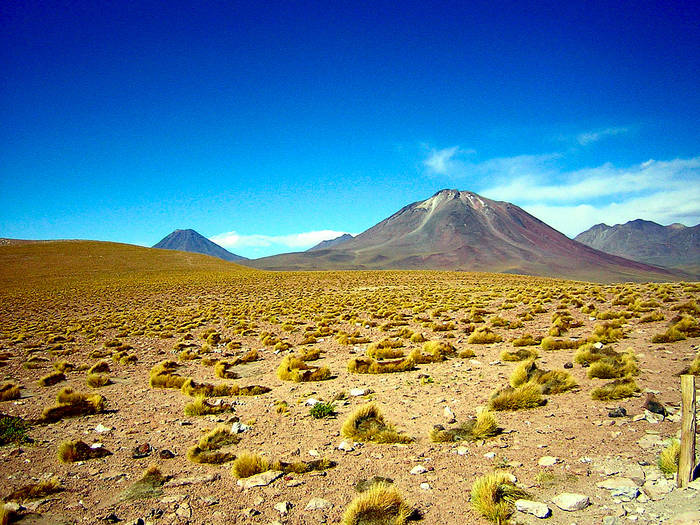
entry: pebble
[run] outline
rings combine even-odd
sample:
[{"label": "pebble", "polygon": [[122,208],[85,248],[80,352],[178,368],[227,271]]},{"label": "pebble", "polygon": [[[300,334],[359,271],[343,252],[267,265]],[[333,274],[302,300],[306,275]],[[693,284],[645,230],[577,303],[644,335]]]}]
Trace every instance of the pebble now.
[{"label": "pebble", "polygon": [[266,486],[282,476],[284,472],[271,470],[246,478],[237,480],[237,485],[245,488],[249,488],[261,486]]},{"label": "pebble", "polygon": [[425,473],[428,470],[423,466],[421,465],[417,465],[411,469],[410,474],[416,475]]},{"label": "pebble", "polygon": [[337,448],[342,451],[346,452],[350,452],[355,450],[353,446],[350,442],[346,441],[342,441],[338,446]]},{"label": "pebble", "polygon": [[274,509],[278,511],[281,515],[286,515],[291,510],[292,506],[291,502],[287,501],[283,501],[278,503],[274,505]]},{"label": "pebble", "polygon": [[484,457],[488,459],[492,459],[495,458],[496,454],[493,452],[489,452],[484,454]]},{"label": "pebble", "polygon": [[559,458],[558,457],[550,456],[544,456],[539,459],[538,464],[539,466],[546,467],[552,466],[560,462]]},{"label": "pebble", "polygon": [[423,490],[429,490],[432,488],[430,484],[426,482],[424,482],[420,484],[420,488]]},{"label": "pebble", "polygon": [[349,391],[350,396],[354,397],[358,397],[367,395],[372,392],[371,390],[363,388],[354,388]]},{"label": "pebble", "polygon": [[250,429],[251,428],[247,425],[238,421],[237,421],[232,424],[231,429],[231,433],[233,434],[237,434],[242,433]]}]

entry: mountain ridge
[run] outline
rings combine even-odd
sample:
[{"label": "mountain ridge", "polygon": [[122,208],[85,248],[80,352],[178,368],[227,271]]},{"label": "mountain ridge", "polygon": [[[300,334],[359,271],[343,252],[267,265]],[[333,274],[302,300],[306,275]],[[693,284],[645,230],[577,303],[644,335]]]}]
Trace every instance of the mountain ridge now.
[{"label": "mountain ridge", "polygon": [[231,262],[238,262],[248,260],[247,258],[232,253],[215,243],[211,241],[194,230],[190,229],[176,229],[153,246],[153,248],[183,251],[213,256]]},{"label": "mountain ridge", "polygon": [[587,280],[631,280],[674,279],[673,273],[667,270],[604,253],[572,240],[512,203],[491,200],[472,192],[444,188],[425,200],[409,204],[365,231],[337,246],[314,251],[278,255],[254,260],[245,263],[258,269],[279,270],[386,269],[425,269],[481,271],[551,276]]}]

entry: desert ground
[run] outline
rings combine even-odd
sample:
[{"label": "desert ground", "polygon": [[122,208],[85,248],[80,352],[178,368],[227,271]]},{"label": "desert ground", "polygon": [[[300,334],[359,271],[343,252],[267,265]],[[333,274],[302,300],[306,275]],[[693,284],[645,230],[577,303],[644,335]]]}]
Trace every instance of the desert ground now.
[{"label": "desert ground", "polygon": [[[18,397],[0,401],[0,413],[23,420],[0,449],[0,500],[14,503],[19,523],[340,523],[362,480],[390,478],[418,524],[490,523],[469,501],[475,480],[494,471],[507,471],[524,498],[548,505],[552,516],[543,519],[509,508],[512,523],[668,523],[681,513],[700,509],[700,486],[680,489],[657,466],[659,454],[679,432],[680,372],[700,368],[699,282],[597,284],[513,275],[460,272],[260,272],[225,263],[202,262],[212,258],[151,259],[147,252],[85,247],[63,254],[47,254],[51,246],[3,246],[0,303],[0,383],[20,386]],[[343,425],[356,409],[371,402],[401,442],[377,443],[343,434]],[[246,452],[262,455],[274,471],[288,469],[267,484],[251,487],[233,474],[235,461]],[[486,406],[498,425],[491,432],[454,441],[433,441],[436,424],[448,430],[470,421]],[[532,408],[502,409],[491,397],[510,383],[535,385],[539,397]],[[63,443],[99,444],[111,454],[93,458],[58,456]],[[218,427],[224,427],[229,441],[199,456],[191,451],[204,435]],[[553,500],[564,492],[588,496],[589,504],[580,510],[563,511]],[[584,352],[602,352],[614,366],[606,378],[588,377],[595,366]],[[54,479],[60,490],[34,498],[15,494],[21,488]],[[610,398],[594,399],[591,392],[616,379],[625,385]],[[537,382],[546,371],[561,371],[557,385]],[[86,395],[73,412],[65,388]],[[529,349],[531,358],[513,362],[503,353]],[[530,363],[530,374],[518,383],[512,378],[523,363]],[[185,407],[194,403],[215,414],[187,415]],[[372,373],[358,373],[362,363],[373,365]],[[244,387],[264,387],[250,396]],[[644,407],[663,407],[664,416]],[[609,416],[621,406],[623,417]]]}]

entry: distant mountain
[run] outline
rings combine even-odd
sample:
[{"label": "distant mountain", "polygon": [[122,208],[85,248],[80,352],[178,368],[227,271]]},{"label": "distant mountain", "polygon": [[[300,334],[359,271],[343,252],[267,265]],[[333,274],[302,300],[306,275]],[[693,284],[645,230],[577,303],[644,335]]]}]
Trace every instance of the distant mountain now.
[{"label": "distant mountain", "polygon": [[327,249],[338,246],[340,244],[355,238],[351,235],[347,233],[333,239],[321,241],[320,243],[307,250],[307,252],[320,250]]},{"label": "distant mountain", "polygon": [[193,230],[189,229],[183,230],[177,229],[157,243],[153,248],[157,248],[190,252],[203,254],[213,256],[228,261],[242,261],[247,260],[246,258],[232,253]]},{"label": "distant mountain", "polygon": [[602,251],[650,264],[667,267],[678,267],[683,268],[700,267],[700,224],[692,227],[687,227],[681,224],[675,223],[668,226],[663,226],[651,221],[637,219],[626,223],[609,226],[605,224],[598,224],[576,236],[575,240]]},{"label": "distant mountain", "polygon": [[676,278],[672,272],[598,251],[565,236],[513,204],[487,199],[469,191],[441,190],[429,199],[411,204],[357,236],[331,248],[261,258],[245,263],[256,268],[277,270],[290,269],[443,269],[517,273],[596,281],[647,280],[666,280]]}]

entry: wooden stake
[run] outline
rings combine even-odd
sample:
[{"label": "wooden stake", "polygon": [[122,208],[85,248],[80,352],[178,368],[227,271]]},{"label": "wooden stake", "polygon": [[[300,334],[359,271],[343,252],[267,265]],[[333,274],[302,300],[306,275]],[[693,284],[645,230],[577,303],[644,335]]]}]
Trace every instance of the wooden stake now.
[{"label": "wooden stake", "polygon": [[679,464],[677,480],[677,485],[680,489],[690,483],[695,464],[696,415],[696,402],[695,379],[695,375],[681,375],[681,389],[682,401],[681,438]]}]

